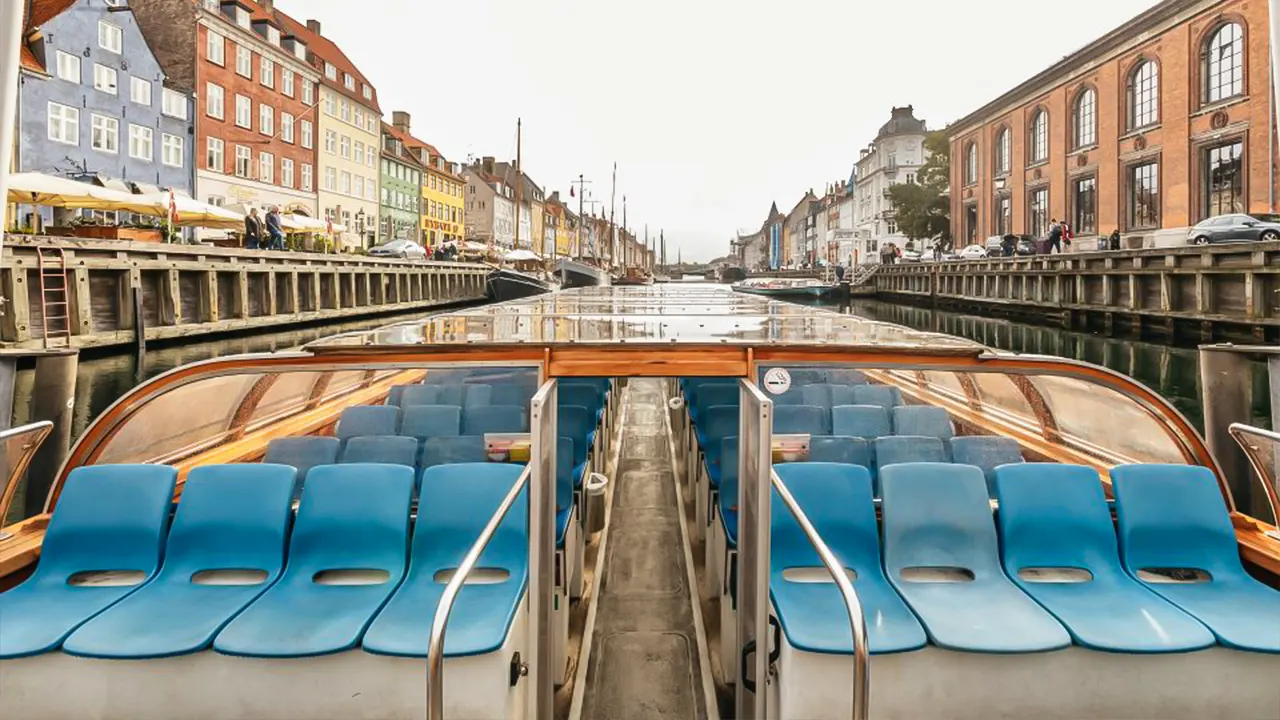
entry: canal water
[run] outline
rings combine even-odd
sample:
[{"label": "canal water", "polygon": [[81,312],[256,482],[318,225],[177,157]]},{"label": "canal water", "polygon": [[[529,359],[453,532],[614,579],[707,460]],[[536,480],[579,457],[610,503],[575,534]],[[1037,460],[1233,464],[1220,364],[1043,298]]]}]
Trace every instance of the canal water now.
[{"label": "canal water", "polygon": [[[1003,350],[1067,357],[1104,366],[1132,376],[1168,399],[1192,421],[1202,428],[1202,413],[1199,386],[1198,354],[1194,348],[1175,347],[1129,339],[1119,339],[1003,320],[873,301],[857,300],[846,311],[876,320],[960,336]],[[316,327],[150,349],[140,359],[132,354],[86,355],[81,358],[76,389],[72,437],[78,437],[93,419],[130,388],[151,377],[189,362],[242,353],[290,350],[322,336],[382,325],[414,316],[388,316],[362,322]],[[1258,362],[1252,372],[1255,388],[1254,425],[1269,428],[1265,366]],[[15,396],[20,399],[14,411],[15,424],[27,421],[31,409],[21,399],[29,400],[33,371],[19,372]]]}]

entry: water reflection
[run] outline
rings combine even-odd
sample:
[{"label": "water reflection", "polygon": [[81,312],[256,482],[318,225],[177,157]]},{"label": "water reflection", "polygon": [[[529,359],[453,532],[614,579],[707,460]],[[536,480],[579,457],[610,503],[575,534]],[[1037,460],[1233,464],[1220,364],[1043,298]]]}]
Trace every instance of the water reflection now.
[{"label": "water reflection", "polygon": [[[872,319],[963,337],[994,348],[1016,352],[1064,357],[1103,366],[1130,376],[1164,396],[1203,432],[1203,415],[1199,385],[1199,357],[1196,349],[1169,346],[1127,338],[1113,338],[1003,320],[867,300],[854,300],[848,312]],[[1254,386],[1253,424],[1265,428],[1270,427],[1265,363],[1257,362],[1251,367]]]}]

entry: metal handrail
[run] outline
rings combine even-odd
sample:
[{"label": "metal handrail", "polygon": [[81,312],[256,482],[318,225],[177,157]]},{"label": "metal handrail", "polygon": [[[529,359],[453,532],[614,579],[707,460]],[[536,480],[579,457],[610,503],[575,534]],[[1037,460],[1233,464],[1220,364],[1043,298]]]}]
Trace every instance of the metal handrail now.
[{"label": "metal handrail", "polygon": [[[0,522],[0,541],[8,538],[3,529],[11,504],[16,497],[18,488],[36,452],[53,430],[53,423],[49,421],[40,421],[0,431],[0,445],[4,450],[2,457],[4,461],[0,466]],[[13,441],[18,441],[17,452],[10,452],[9,444]]]},{"label": "metal handrail", "polygon": [[[1274,443],[1280,450],[1280,433],[1275,432],[1237,422],[1229,425],[1228,432],[1236,441],[1244,452],[1264,489],[1264,493],[1270,506],[1273,517],[1280,523],[1280,498],[1277,494],[1277,479],[1256,454],[1251,451],[1251,445],[1246,441],[1245,435],[1256,436]],[[1280,460],[1280,451],[1276,457]]]},{"label": "metal handrail", "polygon": [[455,601],[467,578],[495,533],[498,527],[516,501],[521,491],[528,485],[532,473],[531,464],[526,466],[455,571],[445,588],[436,609],[431,628],[427,660],[427,702],[428,720],[444,720],[443,675],[444,646],[446,626]]},{"label": "metal handrail", "polygon": [[854,668],[853,675],[853,720],[867,720],[869,708],[870,676],[866,625],[861,604],[856,592],[843,567],[825,543],[776,472],[771,470],[772,485],[805,534],[822,561],[841,594],[848,613],[852,632]]}]

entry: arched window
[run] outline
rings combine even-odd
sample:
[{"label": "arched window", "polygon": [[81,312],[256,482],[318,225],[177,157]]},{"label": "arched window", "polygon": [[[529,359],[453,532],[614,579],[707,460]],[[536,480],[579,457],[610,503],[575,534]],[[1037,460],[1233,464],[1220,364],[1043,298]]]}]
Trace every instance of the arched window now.
[{"label": "arched window", "polygon": [[1082,148],[1094,145],[1096,141],[1096,92],[1091,88],[1085,88],[1077,97],[1073,112],[1074,136],[1074,148]]},{"label": "arched window", "polygon": [[1005,127],[1000,130],[997,136],[996,145],[995,166],[997,175],[1005,175],[1010,172],[1011,164],[1011,134],[1009,128]]},{"label": "arched window", "polygon": [[975,143],[971,142],[966,145],[965,156],[965,172],[964,179],[966,185],[971,185],[977,183],[978,171],[977,148]]},{"label": "arched window", "polygon": [[1204,102],[1212,103],[1243,94],[1244,70],[1244,32],[1239,24],[1233,22],[1225,24],[1212,33],[1203,48],[1201,72],[1204,79]]},{"label": "arched window", "polygon": [[1045,161],[1048,157],[1049,142],[1048,137],[1048,115],[1046,110],[1037,110],[1032,119],[1029,136],[1030,158],[1031,163]]},{"label": "arched window", "polygon": [[1154,61],[1147,60],[1142,62],[1130,73],[1128,87],[1129,129],[1136,129],[1156,124],[1159,119],[1159,86],[1158,67]]}]

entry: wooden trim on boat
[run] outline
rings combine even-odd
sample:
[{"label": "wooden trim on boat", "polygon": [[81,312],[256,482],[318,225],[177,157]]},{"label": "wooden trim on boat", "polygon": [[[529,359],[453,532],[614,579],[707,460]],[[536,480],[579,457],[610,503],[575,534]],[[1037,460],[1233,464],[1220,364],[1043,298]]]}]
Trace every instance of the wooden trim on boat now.
[{"label": "wooden trim on boat", "polygon": [[5,577],[21,571],[26,567],[36,562],[39,556],[45,534],[51,514],[40,514],[3,529],[12,534],[11,538],[0,542],[0,577]]},{"label": "wooden trim on boat", "polygon": [[1243,560],[1272,574],[1276,581],[1273,585],[1280,589],[1280,541],[1273,535],[1267,533],[1277,533],[1277,528],[1256,519],[1233,511],[1231,518]]},{"label": "wooden trim on boat", "polygon": [[590,347],[585,346],[577,348],[557,348],[549,353],[549,377],[709,377],[722,376],[741,377],[748,375],[749,361],[749,348],[729,346],[683,346],[658,349],[619,348],[615,346]]}]

